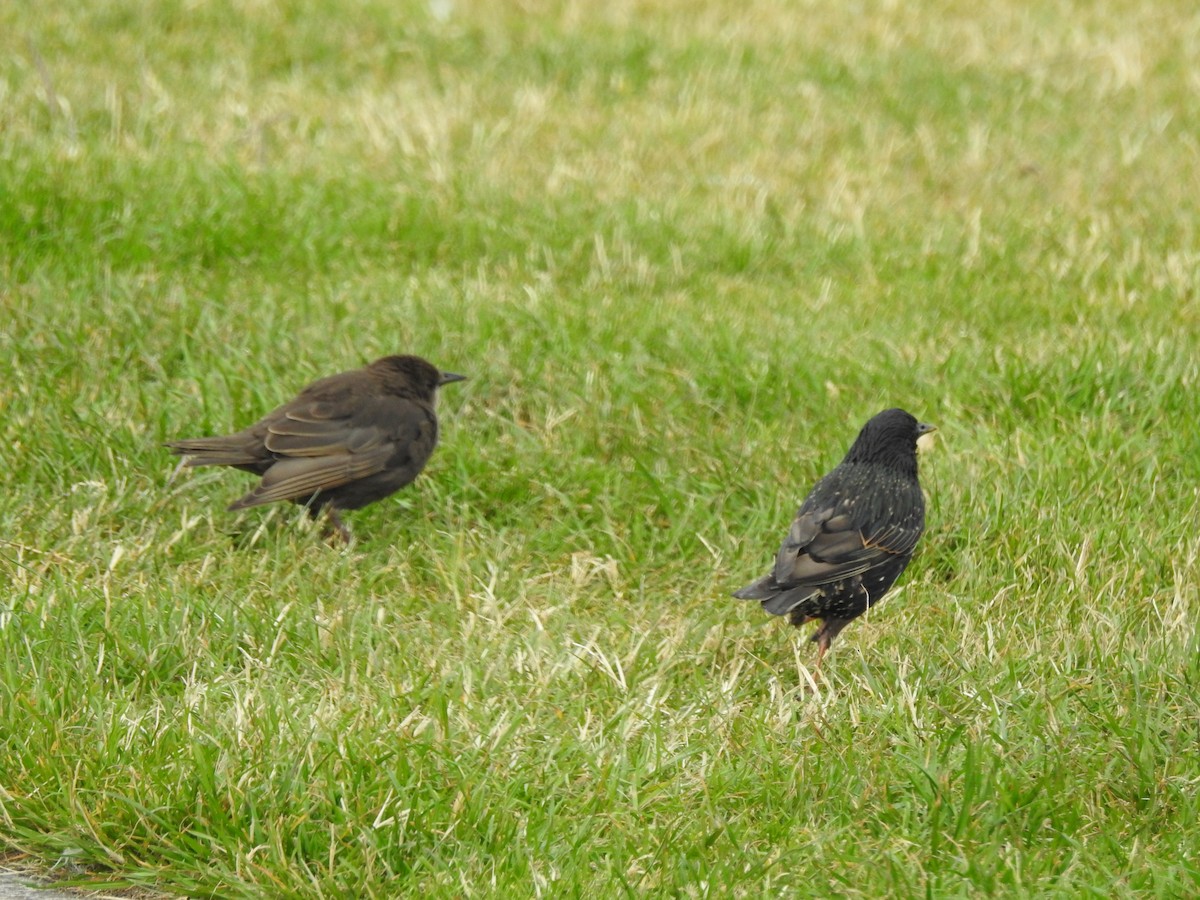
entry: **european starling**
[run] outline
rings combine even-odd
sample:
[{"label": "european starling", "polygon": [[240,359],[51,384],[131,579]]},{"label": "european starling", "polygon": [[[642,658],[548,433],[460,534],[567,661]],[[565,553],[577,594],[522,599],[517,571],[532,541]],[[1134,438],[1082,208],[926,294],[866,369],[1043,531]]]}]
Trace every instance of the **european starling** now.
[{"label": "european starling", "polygon": [[765,610],[774,615],[790,614],[791,623],[798,627],[815,618],[822,621],[821,627],[810,637],[819,647],[817,666],[840,630],[880,600],[907,566],[924,529],[924,501],[918,478],[916,448],[918,437],[937,428],[918,421],[906,411],[894,408],[881,412],[866,423],[842,462],[816,484],[800,507],[769,574],[732,595],[737,598],[759,600]]},{"label": "european starling", "polygon": [[228,507],[230,511],[283,500],[306,506],[315,518],[324,508],[334,529],[347,543],[350,536],[337,511],[357,509],[390,495],[413,481],[425,466],[438,440],[438,426],[434,405],[438,386],[465,379],[462,375],[444,372],[417,356],[387,356],[362,368],[326,377],[306,386],[298,396],[241,432],[223,436],[173,441],[166,444],[175,454],[188,456],[186,466],[228,465],[262,476],[261,484]]}]

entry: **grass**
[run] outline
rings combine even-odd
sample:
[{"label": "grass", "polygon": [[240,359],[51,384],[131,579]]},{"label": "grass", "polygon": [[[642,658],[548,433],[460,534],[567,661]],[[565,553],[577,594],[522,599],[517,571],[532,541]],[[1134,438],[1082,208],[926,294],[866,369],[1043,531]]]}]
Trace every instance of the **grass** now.
[{"label": "grass", "polygon": [[[86,886],[217,897],[557,896],[1190,896],[1200,890],[1200,685],[1197,401],[1200,263],[1195,75],[1200,19],[1170,2],[804,5],[708,3],[99,3],[82,10],[14,2],[0,9],[11,52],[0,58],[0,479],[0,851]],[[162,440],[241,427],[312,379],[390,352],[415,352],[472,379],[442,394],[443,441],[424,476],[402,494],[347,517],[357,542],[333,551],[295,509],[223,511],[247,486],[240,472],[174,472]],[[888,601],[846,630],[815,682],[812,644],[728,593],[762,572],[805,490],[839,459],[863,420],[893,404],[941,425],[941,444],[922,463],[931,524],[917,557]]]}]

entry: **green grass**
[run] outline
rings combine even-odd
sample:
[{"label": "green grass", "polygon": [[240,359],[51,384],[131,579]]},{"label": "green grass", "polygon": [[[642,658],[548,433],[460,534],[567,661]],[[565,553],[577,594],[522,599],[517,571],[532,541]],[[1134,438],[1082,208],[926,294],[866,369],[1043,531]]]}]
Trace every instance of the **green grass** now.
[{"label": "green grass", "polygon": [[[575,896],[1190,896],[1200,892],[1200,492],[1200,178],[1195,74],[1200,20],[1174,2],[839,4],[715,3],[99,3],[0,6],[0,357],[0,853],[88,885],[214,897]],[[415,486],[347,518],[357,541],[337,551],[294,508],[224,512],[249,482],[240,472],[179,473],[162,440],[241,427],[313,379],[391,352],[415,352],[472,379],[442,394],[443,443]],[[845,631],[815,682],[811,643],[728,593],[764,570],[796,504],[874,412],[894,404],[942,426],[939,447],[922,461],[930,527],[914,562],[888,601]]]}]

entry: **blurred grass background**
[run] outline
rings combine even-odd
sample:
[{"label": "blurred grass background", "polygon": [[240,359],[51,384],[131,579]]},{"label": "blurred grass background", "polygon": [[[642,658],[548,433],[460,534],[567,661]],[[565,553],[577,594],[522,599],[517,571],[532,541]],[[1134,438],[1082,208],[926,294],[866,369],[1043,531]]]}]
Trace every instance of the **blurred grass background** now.
[{"label": "blurred grass background", "polygon": [[[43,866],[87,885],[219,897],[598,896],[1186,896],[1200,891],[1197,500],[1200,15],[1171,2],[807,3],[161,2],[0,6],[0,570],[11,587],[0,600],[0,839],[11,864]],[[163,439],[240,428],[315,378],[394,352],[415,352],[472,380],[442,393],[443,444],[415,486],[349,517],[356,545],[332,551],[294,508],[223,512],[247,486],[239,472],[173,473]],[[930,529],[899,590],[845,633],[815,684],[808,637],[727,596],[766,567],[797,503],[875,411],[897,404],[942,427],[938,449],[922,462]]]}]

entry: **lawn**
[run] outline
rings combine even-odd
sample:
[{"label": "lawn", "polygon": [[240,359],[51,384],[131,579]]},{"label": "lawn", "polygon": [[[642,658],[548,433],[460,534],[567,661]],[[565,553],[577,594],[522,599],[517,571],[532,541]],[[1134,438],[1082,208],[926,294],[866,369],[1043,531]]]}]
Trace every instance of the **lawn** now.
[{"label": "lawn", "polygon": [[[1200,15],[1171,0],[893,3],[374,0],[16,3],[0,4],[0,701],[0,859],[89,887],[217,898],[469,897],[1194,896],[1200,893],[1200,232]],[[240,429],[316,378],[402,351],[471,377],[441,394],[442,443],[414,486],[345,518],[356,540],[338,549],[293,506],[224,511],[253,482],[239,471],[176,470],[164,440]],[[912,564],[887,600],[844,631],[818,674],[808,637],[728,594],[765,571],[797,504],[875,412],[897,404],[941,428],[922,464],[929,527]]]}]

